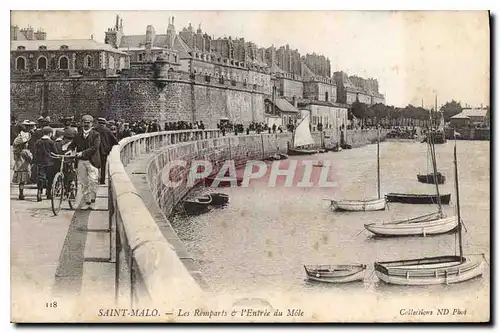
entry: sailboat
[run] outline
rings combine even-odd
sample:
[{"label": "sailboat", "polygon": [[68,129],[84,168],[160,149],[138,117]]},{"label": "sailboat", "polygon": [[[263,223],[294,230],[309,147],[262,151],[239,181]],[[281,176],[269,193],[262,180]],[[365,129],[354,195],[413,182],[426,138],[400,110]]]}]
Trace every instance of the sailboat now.
[{"label": "sailboat", "polygon": [[312,137],[309,127],[309,115],[306,115],[299,123],[296,127],[293,134],[291,147],[288,148],[288,155],[310,155],[318,153],[318,150],[311,149],[299,148],[305,146],[310,145],[315,143]]},{"label": "sailboat", "polygon": [[462,225],[460,214],[459,186],[456,147],[456,140],[455,138],[454,159],[456,196],[457,204],[458,227],[458,233],[459,255],[452,255],[393,261],[375,262],[374,266],[377,277],[386,283],[400,285],[428,285],[458,283],[466,281],[482,275],[484,267],[484,263],[479,257],[464,256],[463,252]]},{"label": "sailboat", "polygon": [[[435,182],[436,191],[436,195],[425,195],[434,199],[429,203],[437,203],[438,207],[438,212],[403,220],[380,223],[372,223],[364,225],[365,229],[378,236],[422,236],[442,234],[450,232],[457,228],[458,224],[458,218],[455,216],[448,217],[443,213],[441,195],[439,189],[439,185]],[[429,137],[429,145],[434,177],[437,177],[437,168],[435,152],[432,138]],[[416,194],[401,194],[407,197],[414,196]],[[449,196],[452,194],[448,194],[448,204],[449,202]]]},{"label": "sailboat", "polygon": [[379,159],[380,128],[379,130],[377,142],[377,184],[378,198],[369,200],[340,200],[324,199],[331,201],[331,206],[333,210],[352,211],[373,211],[384,210],[386,206],[386,201],[385,197],[381,199],[380,188],[380,157]]}]

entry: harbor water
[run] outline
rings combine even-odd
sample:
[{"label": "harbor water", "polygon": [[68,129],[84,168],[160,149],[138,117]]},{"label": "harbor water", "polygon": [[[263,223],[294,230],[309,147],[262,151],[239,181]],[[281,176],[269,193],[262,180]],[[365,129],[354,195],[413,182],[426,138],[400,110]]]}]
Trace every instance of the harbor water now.
[{"label": "harbor water", "polygon": [[[369,199],[377,197],[377,144],[373,144],[358,148],[316,155],[317,160],[331,160],[337,185],[335,189],[270,187],[266,180],[253,182],[249,188],[220,188],[216,190],[230,195],[230,205],[198,216],[175,215],[171,217],[172,225],[199,266],[202,273],[215,292],[250,292],[265,289],[319,293],[391,293],[412,295],[416,289],[386,285],[373,274],[373,262],[458,254],[458,237],[454,234],[420,237],[374,238],[364,227],[365,223],[389,221],[413,217],[437,211],[437,205],[418,205],[390,203],[385,211],[371,212],[332,212],[324,198],[345,199]],[[484,255],[486,263],[483,277],[457,285],[450,285],[419,287],[427,293],[452,296],[467,293],[483,293],[489,296],[490,220],[490,145],[488,141],[457,141],[460,187],[461,214],[466,228],[463,233],[465,254]],[[382,142],[380,146],[381,195],[391,192],[435,194],[435,185],[419,183],[416,174],[432,172],[426,145],[418,142]],[[368,264],[364,282],[339,285],[311,282],[307,280],[303,266],[309,264],[348,264],[353,263]],[[436,145],[438,171],[446,176],[446,183],[440,186],[440,193],[452,193],[450,205],[442,206],[448,216],[456,213],[456,197],[454,183],[453,150],[454,142],[449,140],[446,144]],[[289,159],[304,159],[294,156]]]}]

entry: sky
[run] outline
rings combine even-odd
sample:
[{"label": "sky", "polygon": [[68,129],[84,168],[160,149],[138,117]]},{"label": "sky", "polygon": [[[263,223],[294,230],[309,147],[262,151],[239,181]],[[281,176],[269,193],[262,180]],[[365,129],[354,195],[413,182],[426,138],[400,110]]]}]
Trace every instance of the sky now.
[{"label": "sky", "polygon": [[437,93],[438,106],[453,99],[465,105],[477,106],[490,104],[490,38],[488,13],[484,11],[281,11],[157,11],[11,11],[11,24],[21,27],[32,26],[35,30],[43,27],[48,39],[72,39],[91,38],[103,42],[105,31],[114,25],[116,14],[123,18],[124,33],[128,35],[145,34],[147,25],[154,25],[157,34],[166,32],[169,18],[174,16],[177,31],[191,23],[196,30],[200,24],[203,31],[216,37],[243,37],[247,41],[253,41],[260,47],[289,45],[303,55],[314,52],[325,55],[331,60],[332,72],[341,70],[351,75],[378,79],[379,89],[386,97],[386,104],[398,106],[415,105],[429,108],[434,106],[435,97]]}]

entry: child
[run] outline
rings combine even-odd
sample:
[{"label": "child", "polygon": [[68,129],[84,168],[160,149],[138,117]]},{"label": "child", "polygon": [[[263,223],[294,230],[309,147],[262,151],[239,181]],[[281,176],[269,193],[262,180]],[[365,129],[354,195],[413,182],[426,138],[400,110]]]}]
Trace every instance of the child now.
[{"label": "child", "polygon": [[37,166],[37,202],[42,201],[42,192],[44,188],[47,188],[47,199],[51,199],[52,171],[54,162],[51,153],[56,153],[56,149],[55,142],[51,140],[50,136],[53,132],[53,128],[46,126],[42,128],[43,136],[36,141],[34,149],[35,152],[34,157],[34,162]]},{"label": "child", "polygon": [[31,152],[27,149],[30,138],[31,140],[31,135],[24,124],[30,124],[26,121],[22,124],[18,125],[18,129],[19,133],[16,137],[13,142],[13,147],[14,163],[13,168],[14,172],[12,181],[19,184],[19,200],[24,200],[24,185],[29,181],[30,165],[31,160],[32,156]]}]

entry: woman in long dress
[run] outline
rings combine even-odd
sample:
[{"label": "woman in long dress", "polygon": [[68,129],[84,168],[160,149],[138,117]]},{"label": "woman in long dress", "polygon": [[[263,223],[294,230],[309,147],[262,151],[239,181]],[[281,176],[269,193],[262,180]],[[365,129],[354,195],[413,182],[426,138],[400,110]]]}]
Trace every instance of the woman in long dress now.
[{"label": "woman in long dress", "polygon": [[14,172],[12,182],[15,184],[19,184],[19,200],[24,200],[24,185],[29,181],[30,175],[30,163],[32,159],[31,153],[28,149],[28,143],[32,135],[29,133],[24,125],[20,124],[19,127],[19,133],[14,140],[13,145],[13,151],[14,163],[13,168]]}]

